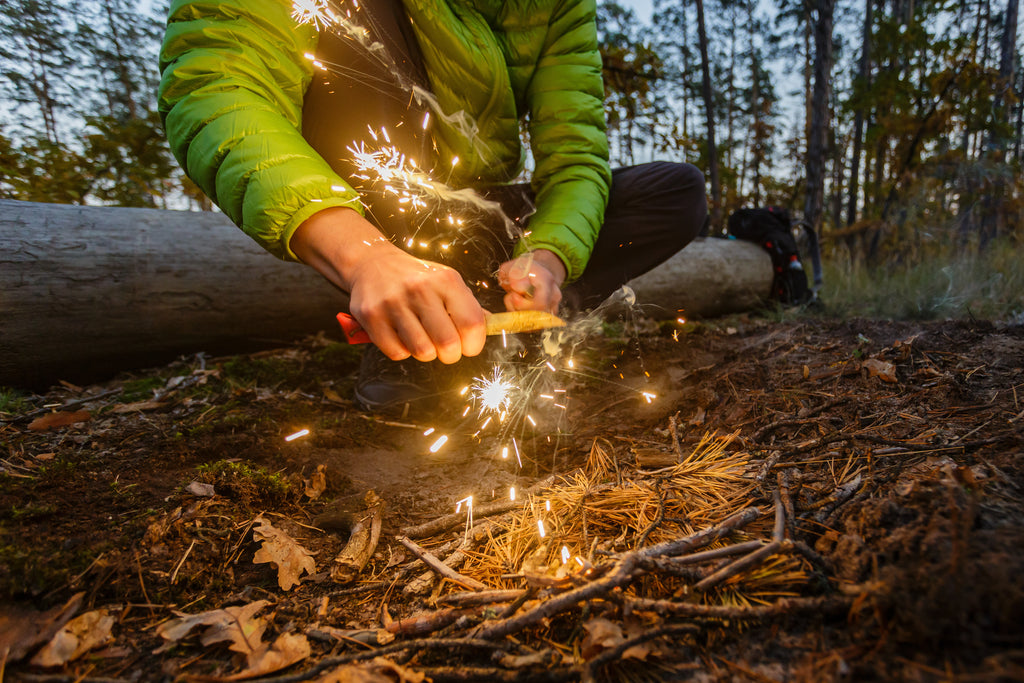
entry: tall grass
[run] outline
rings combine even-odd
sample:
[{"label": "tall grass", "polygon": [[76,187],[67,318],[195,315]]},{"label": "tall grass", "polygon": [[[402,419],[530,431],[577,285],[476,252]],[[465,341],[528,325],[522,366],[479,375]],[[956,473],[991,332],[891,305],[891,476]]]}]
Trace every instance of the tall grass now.
[{"label": "tall grass", "polygon": [[847,317],[876,317],[907,320],[960,319],[969,318],[1024,323],[1024,248],[1014,240],[1007,238],[989,244],[984,249],[970,248],[961,250],[952,245],[917,258],[912,262],[904,261],[868,266],[841,253],[827,256],[824,265],[825,285],[821,294],[825,315]]}]

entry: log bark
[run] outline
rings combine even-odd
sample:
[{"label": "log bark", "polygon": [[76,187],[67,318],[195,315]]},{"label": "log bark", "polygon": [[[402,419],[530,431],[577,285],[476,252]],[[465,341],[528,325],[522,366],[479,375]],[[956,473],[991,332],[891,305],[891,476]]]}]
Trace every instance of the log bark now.
[{"label": "log bark", "polygon": [[698,238],[663,264],[628,283],[636,295],[636,302],[646,314],[655,317],[712,317],[751,310],[763,306],[770,298],[773,275],[771,261],[767,252],[753,243],[736,240],[716,238]]},{"label": "log bark", "polygon": [[347,307],[347,298],[308,267],[280,261],[264,251],[219,213],[42,204],[0,199],[0,359],[0,385],[39,390],[61,379],[79,383],[105,379],[118,371],[162,364],[182,354],[243,352],[281,344],[321,330],[334,330],[334,315]]},{"label": "log bark", "polygon": [[[219,213],[62,205],[0,200],[0,363],[0,385],[39,391],[60,380],[79,383],[105,380],[120,371],[160,365],[186,353],[240,353],[280,345],[323,330],[337,332],[334,314],[348,308],[348,298],[307,267],[272,258]],[[757,308],[768,299],[772,276],[769,256],[756,245],[723,239],[698,240],[654,270],[630,282],[646,315],[675,318],[681,308],[685,315],[707,317]]]}]

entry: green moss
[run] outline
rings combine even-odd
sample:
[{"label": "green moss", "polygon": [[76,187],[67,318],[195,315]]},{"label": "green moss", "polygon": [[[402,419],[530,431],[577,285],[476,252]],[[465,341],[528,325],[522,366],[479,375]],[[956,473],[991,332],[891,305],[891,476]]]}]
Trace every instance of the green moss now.
[{"label": "green moss", "polygon": [[246,386],[253,386],[274,387],[286,382],[294,382],[298,377],[301,371],[301,365],[294,361],[281,358],[252,358],[245,356],[239,356],[227,361],[223,367],[225,380],[235,384]]},{"label": "green moss", "polygon": [[16,389],[0,386],[0,413],[20,414],[28,411],[31,407],[27,394]]},{"label": "green moss", "polygon": [[125,403],[135,402],[150,399],[154,396],[154,391],[165,386],[167,380],[158,376],[135,379],[127,381],[123,386],[120,400]]},{"label": "green moss", "polygon": [[259,503],[277,504],[296,497],[299,492],[295,484],[280,472],[272,472],[261,466],[242,462],[222,460],[201,465],[197,469],[199,481],[213,485],[217,494],[237,499],[247,504]]}]

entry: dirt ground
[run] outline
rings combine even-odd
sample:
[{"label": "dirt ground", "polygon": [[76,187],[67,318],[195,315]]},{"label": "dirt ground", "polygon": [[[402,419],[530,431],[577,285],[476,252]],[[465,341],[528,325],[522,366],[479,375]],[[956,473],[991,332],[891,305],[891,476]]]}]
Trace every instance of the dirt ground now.
[{"label": "dirt ground", "polygon": [[[687,680],[695,681],[1024,681],[1024,475],[1021,422],[1024,417],[1024,329],[975,321],[934,323],[741,317],[685,326],[632,319],[590,328],[572,353],[546,357],[533,337],[509,368],[529,369],[512,380],[513,402],[489,414],[479,378],[467,396],[453,389],[437,397],[432,415],[374,419],[350,402],[359,351],[320,336],[280,350],[227,358],[194,357],[90,386],[62,385],[43,395],[7,401],[0,430],[0,679],[20,681],[160,681],[164,680],[397,681]],[[449,575],[438,579],[418,554],[446,561]]]}]

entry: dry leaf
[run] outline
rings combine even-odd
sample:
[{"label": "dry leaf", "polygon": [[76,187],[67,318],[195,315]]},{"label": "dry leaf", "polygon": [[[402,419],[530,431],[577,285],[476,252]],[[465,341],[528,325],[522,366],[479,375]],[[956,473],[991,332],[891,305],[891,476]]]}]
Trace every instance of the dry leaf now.
[{"label": "dry leaf", "polygon": [[424,674],[408,669],[386,659],[378,657],[368,663],[353,665],[345,665],[333,670],[316,680],[315,683],[422,683],[427,680]]},{"label": "dry leaf", "polygon": [[116,620],[103,609],[84,613],[69,622],[53,636],[51,640],[32,658],[31,663],[36,666],[47,667],[58,667],[76,659],[90,650],[112,641],[112,628]]},{"label": "dry leaf", "polygon": [[154,651],[154,655],[163,652],[198,626],[207,626],[199,641],[205,646],[227,641],[230,649],[246,656],[246,668],[241,672],[219,679],[226,681],[242,680],[268,674],[289,666],[309,656],[311,650],[307,638],[300,634],[282,634],[269,646],[261,640],[268,624],[264,618],[253,617],[269,603],[265,599],[244,605],[212,610],[194,615],[178,613],[179,618],[162,624],[156,631],[168,643]]},{"label": "dry leaf", "polygon": [[83,410],[81,411],[68,412],[64,411],[49,413],[33,420],[28,426],[28,429],[34,431],[43,431],[87,421],[91,418],[89,411]]},{"label": "dry leaf", "polygon": [[65,604],[42,613],[30,610],[26,611],[18,610],[10,606],[0,606],[0,653],[7,653],[6,661],[11,663],[19,661],[39,645],[48,641],[75,615],[86,593],[77,593]]},{"label": "dry leaf", "polygon": [[322,493],[326,490],[327,483],[326,472],[326,465],[319,464],[314,473],[309,479],[305,481],[305,495],[312,500],[319,498]]},{"label": "dry leaf", "polygon": [[311,649],[307,638],[301,634],[289,634],[285,633],[278,636],[272,645],[268,648],[260,642],[261,648],[247,658],[247,668],[241,672],[220,679],[226,681],[242,680],[272,673],[283,669],[304,659],[310,655]]},{"label": "dry leaf", "polygon": [[270,562],[278,567],[278,582],[281,590],[287,590],[300,583],[300,576],[304,573],[315,574],[315,563],[310,553],[284,532],[272,526],[269,522],[261,517],[256,520],[261,525],[253,530],[254,540],[262,542],[262,547],[255,553],[253,561],[258,564]]},{"label": "dry leaf", "polygon": [[869,358],[863,362],[862,367],[867,370],[871,377],[878,377],[883,381],[890,383],[897,383],[895,367],[892,363],[873,358]]},{"label": "dry leaf", "polygon": [[161,624],[157,629],[156,633],[168,642],[153,652],[158,654],[168,649],[191,632],[194,628],[202,626],[208,627],[201,637],[201,642],[206,645],[227,640],[231,642],[231,649],[249,656],[256,651],[266,625],[265,621],[261,619],[253,620],[253,616],[269,603],[263,599],[244,605],[211,610],[193,615],[175,612],[179,618]]},{"label": "dry leaf", "polygon": [[626,641],[621,628],[618,624],[605,619],[597,618],[589,621],[583,625],[587,633],[581,645],[581,653],[585,660],[590,660],[604,650],[615,647]]}]

